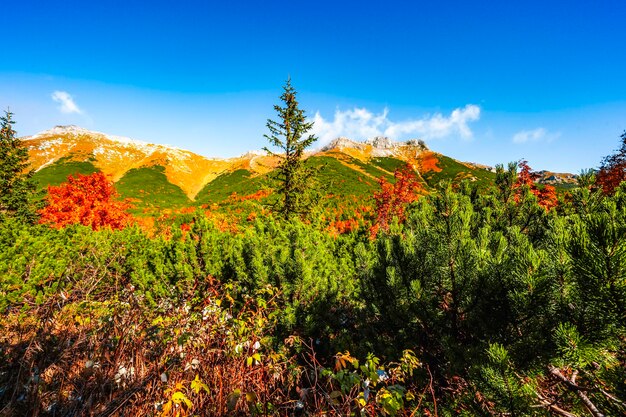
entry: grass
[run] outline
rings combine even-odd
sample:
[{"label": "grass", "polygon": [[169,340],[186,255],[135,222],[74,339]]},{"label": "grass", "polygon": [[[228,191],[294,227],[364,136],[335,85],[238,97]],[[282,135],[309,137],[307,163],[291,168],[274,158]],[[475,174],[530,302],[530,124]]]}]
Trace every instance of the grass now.
[{"label": "grass", "polygon": [[[320,169],[315,177],[327,194],[332,194],[336,196],[370,196],[373,190],[378,189],[378,184],[376,180],[366,175],[343,164],[334,158],[325,156],[307,158],[307,165]],[[376,170],[381,172],[379,176],[384,174],[381,170]]]},{"label": "grass", "polygon": [[392,173],[397,169],[402,169],[406,164],[406,162],[395,158],[389,157],[378,157],[370,159],[370,163],[383,169],[391,173]]},{"label": "grass", "polygon": [[[242,202],[229,198],[234,194],[240,197],[249,196],[261,190],[276,188],[275,174],[255,175],[245,168],[222,174],[204,187],[197,195],[195,201],[191,201],[181,188],[169,182],[165,174],[165,168],[161,166],[132,169],[127,172],[115,185],[122,198],[130,198],[135,206],[132,214],[149,213],[162,209],[176,209],[185,207],[218,204],[227,210],[237,209]],[[368,164],[346,155],[342,155],[344,163],[331,156],[314,156],[307,159],[305,164],[318,170],[315,177],[323,195],[332,195],[335,199],[355,201],[366,201],[379,189],[378,178],[383,177],[393,183],[394,179],[392,173],[405,165],[404,161],[390,157],[372,158]],[[437,154],[437,165],[443,170],[439,172],[430,171],[421,175],[427,188],[435,187],[439,182],[448,180],[459,182],[464,179],[473,179],[480,187],[486,187],[494,183],[495,174],[484,169],[468,167],[451,158]],[[87,174],[99,171],[91,162],[75,162],[65,158],[37,172],[34,176],[42,188],[47,185],[57,185],[66,181],[68,175]],[[262,204],[266,204],[276,196],[271,194],[261,199]]]},{"label": "grass", "polygon": [[244,169],[240,169],[227,173],[221,175],[203,187],[196,197],[195,203],[199,205],[219,203],[227,199],[234,193],[240,196],[250,195],[260,190],[271,186],[271,181],[267,175],[255,176],[249,171]]},{"label": "grass", "polygon": [[431,171],[423,173],[422,176],[426,182],[430,187],[434,187],[443,181],[451,181],[457,183],[467,179],[474,181],[481,187],[487,187],[493,185],[495,180],[495,173],[481,168],[471,168],[453,159],[443,155],[437,155],[438,161],[437,166],[442,169],[440,172]]},{"label": "grass", "polygon": [[[361,168],[361,169],[375,178],[385,177],[386,179],[391,180],[393,179],[393,170],[389,172],[384,168],[375,165],[370,163],[364,163],[354,158],[350,163],[351,163]],[[405,165],[403,163],[401,166]]]},{"label": "grass", "polygon": [[[336,158],[325,156],[315,156],[307,159],[305,163],[308,166],[318,170],[315,178],[325,194],[332,194],[338,196],[368,196],[379,187],[376,180],[339,162]],[[255,177],[249,170],[240,169],[220,176],[205,186],[198,194],[196,198],[196,204],[210,204],[222,202],[228,199],[234,192],[239,196],[251,195],[264,188],[274,188],[275,182],[272,173]],[[365,171],[376,178],[383,176],[391,178],[389,174],[375,167],[364,164],[355,159],[348,162],[360,167]]]},{"label": "grass", "polygon": [[563,193],[568,192],[578,187],[577,183],[558,183],[556,184],[552,184],[555,188],[558,193]]},{"label": "grass", "polygon": [[42,189],[47,187],[48,185],[57,186],[66,181],[69,175],[75,176],[78,174],[88,175],[100,171],[90,162],[84,162],[70,161],[69,158],[63,158],[50,165],[40,170],[33,175],[33,179],[38,182],[40,188]]},{"label": "grass", "polygon": [[131,199],[135,206],[135,210],[148,209],[179,208],[193,204],[181,188],[169,182],[165,174],[165,168],[161,166],[153,166],[134,169],[129,170],[115,185],[117,190],[122,197]]}]

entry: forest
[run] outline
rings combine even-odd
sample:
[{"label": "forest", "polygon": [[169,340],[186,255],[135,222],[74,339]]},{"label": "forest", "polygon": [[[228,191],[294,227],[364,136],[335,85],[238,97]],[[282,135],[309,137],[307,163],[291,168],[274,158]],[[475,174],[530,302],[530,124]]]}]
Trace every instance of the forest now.
[{"label": "forest", "polygon": [[299,136],[308,129],[286,89],[284,115],[294,121],[297,133],[283,131],[285,124],[275,124],[269,141],[283,148],[284,161],[276,175],[282,186],[272,207],[255,198],[241,198],[248,210],[245,221],[227,224],[227,217],[199,207],[149,226],[128,213],[128,204],[116,198],[115,187],[101,174],[70,176],[67,183],[49,189],[44,201],[35,200],[25,152],[14,137],[10,113],[3,117],[0,186],[0,416],[221,416],[225,415],[448,416],[614,416],[626,414],[626,184],[622,183],[626,158],[626,132],[621,149],[604,160],[599,171],[581,171],[576,188],[562,192],[535,184],[532,170],[525,161],[497,166],[493,183],[485,188],[469,181],[443,181],[433,188],[423,188],[411,166],[397,169],[393,180],[380,179],[380,188],[365,201],[342,207],[342,218],[332,217],[326,199],[302,197],[316,170],[301,163],[301,150],[311,143]]}]

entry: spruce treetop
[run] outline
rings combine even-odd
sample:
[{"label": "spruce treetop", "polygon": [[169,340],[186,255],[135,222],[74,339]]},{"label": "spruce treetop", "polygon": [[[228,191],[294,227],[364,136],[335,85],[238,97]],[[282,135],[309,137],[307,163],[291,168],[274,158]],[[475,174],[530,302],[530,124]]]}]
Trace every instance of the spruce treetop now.
[{"label": "spruce treetop", "polygon": [[278,158],[279,162],[277,172],[277,178],[280,184],[277,190],[280,197],[276,204],[275,209],[283,218],[287,219],[294,215],[306,215],[310,210],[312,205],[311,190],[311,182],[314,171],[310,168],[304,166],[303,156],[306,149],[317,140],[316,136],[307,133],[313,127],[313,123],[306,120],[305,111],[299,108],[296,91],[291,84],[292,80],[288,79],[284,87],[284,91],[280,98],[283,104],[274,106],[279,118],[278,122],[269,118],[266,125],[270,133],[264,135],[271,145],[283,151],[277,153],[264,146],[264,149],[268,154]]},{"label": "spruce treetop", "polygon": [[29,155],[27,150],[16,136],[16,132],[13,128],[14,122],[12,118],[13,114],[7,109],[4,115],[0,117],[0,222],[7,217],[14,217],[27,221],[32,221],[35,215],[30,198],[36,188],[32,180],[32,171],[27,171]]}]

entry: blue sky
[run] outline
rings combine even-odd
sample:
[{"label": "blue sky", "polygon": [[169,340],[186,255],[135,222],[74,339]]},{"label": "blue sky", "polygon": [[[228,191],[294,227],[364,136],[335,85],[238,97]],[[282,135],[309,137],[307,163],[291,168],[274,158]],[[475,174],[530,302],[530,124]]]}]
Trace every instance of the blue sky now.
[{"label": "blue sky", "polygon": [[207,156],[232,156],[265,146],[265,120],[271,116],[286,77],[291,76],[306,113],[316,121],[316,132],[323,143],[338,134],[362,140],[373,134],[387,134],[398,140],[423,137],[431,148],[459,159],[491,165],[526,158],[534,168],[574,172],[593,166],[619,145],[619,136],[626,127],[626,6],[623,1],[460,1],[420,2],[240,1],[236,2],[40,1],[24,0],[3,5],[4,52],[0,58],[0,106],[14,111],[19,135],[29,135],[59,124],[75,124],[98,131],[182,147]]}]

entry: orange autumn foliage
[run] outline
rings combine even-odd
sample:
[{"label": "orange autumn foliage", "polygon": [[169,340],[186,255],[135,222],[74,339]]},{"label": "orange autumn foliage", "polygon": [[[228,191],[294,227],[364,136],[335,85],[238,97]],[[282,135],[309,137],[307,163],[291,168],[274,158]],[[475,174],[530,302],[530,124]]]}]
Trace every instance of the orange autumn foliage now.
[{"label": "orange autumn foliage", "polygon": [[439,160],[434,152],[430,151],[426,151],[420,156],[419,161],[419,168],[422,173],[433,171],[434,172],[440,172],[443,170],[437,165]]},{"label": "orange autumn foliage", "polygon": [[239,227],[237,218],[231,214],[227,214],[221,213],[214,211],[205,211],[205,215],[218,230],[222,232],[239,233]]},{"label": "orange autumn foliage", "polygon": [[146,235],[150,237],[154,237],[157,230],[155,222],[155,218],[151,216],[145,216],[137,217],[133,218],[133,224],[139,227]]},{"label": "orange autumn foliage", "polygon": [[547,211],[557,206],[558,202],[555,188],[550,185],[546,185],[541,189],[538,188],[535,182],[538,178],[539,174],[532,171],[526,160],[523,160],[518,163],[520,169],[517,180],[513,186],[516,190],[515,201],[520,202],[522,195],[522,187],[527,186],[532,194],[536,195],[539,205]]},{"label": "orange autumn foliage", "polygon": [[234,202],[242,202],[251,200],[254,201],[258,201],[270,195],[272,191],[264,189],[251,194],[243,196],[239,196],[235,191],[230,195],[229,199]]},{"label": "orange autumn foliage", "polygon": [[73,224],[80,224],[92,227],[93,231],[105,227],[109,227],[113,229],[121,229],[130,223],[131,217],[126,211],[130,206],[127,202],[117,200],[118,195],[111,181],[109,181],[103,173],[99,172],[89,175],[68,176],[68,181],[58,186],[48,186],[47,205],[39,211],[40,217],[39,223],[48,224],[55,228],[61,228]]},{"label": "orange autumn foliage", "polygon": [[604,167],[600,169],[597,175],[596,179],[596,183],[602,190],[606,195],[613,195],[616,189],[626,178],[626,163],[620,162],[608,167]]},{"label": "orange autumn foliage", "polygon": [[613,154],[604,158],[596,177],[596,185],[600,187],[603,190],[604,194],[612,195],[621,182],[626,180],[626,130],[620,137],[622,143],[620,149]]},{"label": "orange autumn foliage", "polygon": [[390,223],[393,217],[397,217],[400,221],[404,221],[405,215],[405,209],[408,204],[417,200],[420,195],[421,186],[411,166],[407,165],[402,169],[398,169],[393,173],[396,180],[393,184],[389,182],[383,177],[378,180],[381,187],[381,191],[374,193],[376,220],[375,224],[371,231],[375,236],[379,228],[388,229]]},{"label": "orange autumn foliage", "polygon": [[330,223],[326,230],[334,236],[336,236],[358,230],[359,226],[359,222],[355,219],[349,219],[345,220],[337,220]]},{"label": "orange autumn foliage", "polygon": [[197,209],[196,207],[190,206],[191,207],[181,208],[178,212],[181,214],[193,214]]}]

